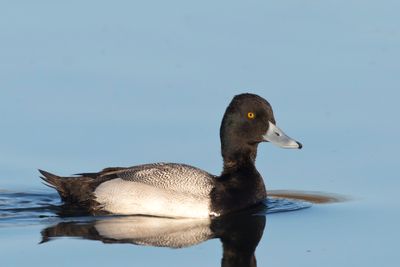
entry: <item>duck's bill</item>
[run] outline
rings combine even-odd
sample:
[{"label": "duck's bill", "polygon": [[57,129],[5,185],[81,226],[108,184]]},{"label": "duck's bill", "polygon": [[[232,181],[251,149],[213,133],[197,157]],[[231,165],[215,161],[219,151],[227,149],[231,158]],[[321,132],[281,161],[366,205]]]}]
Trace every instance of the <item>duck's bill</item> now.
[{"label": "duck's bill", "polygon": [[302,144],[286,135],[284,132],[275,125],[273,123],[269,122],[269,126],[268,130],[264,136],[263,135],[264,141],[272,142],[271,143],[273,144],[283,148],[295,148],[300,149],[302,148]]}]

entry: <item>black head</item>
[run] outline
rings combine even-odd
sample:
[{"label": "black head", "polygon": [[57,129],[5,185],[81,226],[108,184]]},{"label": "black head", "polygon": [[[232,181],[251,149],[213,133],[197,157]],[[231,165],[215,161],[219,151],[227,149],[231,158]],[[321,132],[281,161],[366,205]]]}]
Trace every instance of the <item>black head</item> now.
[{"label": "black head", "polygon": [[257,146],[260,142],[269,141],[282,147],[291,148],[301,148],[301,144],[286,136],[279,128],[275,126],[276,123],[271,105],[264,99],[258,95],[245,93],[235,96],[227,108],[222,121],[220,133],[222,153],[224,160],[233,161],[242,157],[249,158],[254,161],[256,156]]}]

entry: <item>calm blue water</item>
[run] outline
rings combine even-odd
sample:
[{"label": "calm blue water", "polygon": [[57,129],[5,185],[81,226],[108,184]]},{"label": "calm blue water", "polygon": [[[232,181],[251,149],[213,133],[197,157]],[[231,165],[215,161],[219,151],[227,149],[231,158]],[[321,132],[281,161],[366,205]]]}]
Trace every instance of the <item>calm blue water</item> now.
[{"label": "calm blue water", "polygon": [[[349,196],[353,201],[315,206],[301,211],[267,215],[265,230],[256,251],[258,266],[354,266],[399,266],[397,252],[400,220],[398,194],[398,159],[400,127],[398,121],[400,50],[399,1],[374,1],[203,1],[196,4],[183,1],[148,1],[144,3],[95,1],[55,3],[50,1],[3,2],[0,9],[0,189],[22,192],[52,192],[40,183],[36,169],[41,168],[64,175],[85,171],[95,171],[107,166],[126,166],[157,161],[184,162],[218,174],[221,168],[218,131],[223,112],[233,95],[243,92],[257,93],[269,100],[274,109],[278,125],[288,134],[305,144],[301,151],[282,150],[263,143],[259,148],[257,166],[269,189],[278,189],[331,192]],[[41,265],[52,266],[63,258],[63,266],[124,264],[154,266],[219,266],[222,253],[221,244],[217,238],[182,250],[118,244],[111,245],[72,238],[63,238],[39,245],[43,224],[0,227],[0,257],[5,266]]]}]

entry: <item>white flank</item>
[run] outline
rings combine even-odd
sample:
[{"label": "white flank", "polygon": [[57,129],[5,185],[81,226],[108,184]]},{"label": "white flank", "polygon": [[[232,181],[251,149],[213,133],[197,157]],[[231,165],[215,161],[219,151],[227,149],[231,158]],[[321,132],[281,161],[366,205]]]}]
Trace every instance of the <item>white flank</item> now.
[{"label": "white flank", "polygon": [[209,217],[209,212],[210,200],[205,197],[200,197],[185,193],[180,193],[172,190],[168,190],[147,185],[142,183],[128,181],[118,178],[103,183],[95,189],[96,201],[102,205],[103,209],[111,213],[127,215],[138,215],[136,214],[157,216],[174,217],[201,218]]}]

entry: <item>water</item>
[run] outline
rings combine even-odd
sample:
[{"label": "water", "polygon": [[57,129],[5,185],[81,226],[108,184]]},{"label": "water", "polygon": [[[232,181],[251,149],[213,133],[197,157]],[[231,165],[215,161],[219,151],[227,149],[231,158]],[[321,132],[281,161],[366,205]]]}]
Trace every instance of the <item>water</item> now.
[{"label": "water", "polygon": [[173,1],[147,3],[94,1],[59,3],[48,1],[2,3],[0,10],[0,186],[3,205],[13,210],[1,211],[0,244],[1,266],[72,266],[105,266],[117,264],[155,266],[219,266],[222,256],[221,239],[215,238],[181,249],[125,244],[110,244],[67,237],[58,237],[42,244],[42,231],[67,219],[55,216],[59,203],[55,194],[40,183],[37,167],[63,175],[96,170],[110,166],[127,166],[162,161],[186,163],[217,174],[221,171],[218,131],[223,112],[233,95],[248,91],[264,96],[272,104],[278,124],[287,134],[303,143],[304,147],[301,151],[282,150],[265,143],[259,147],[257,165],[269,189],[287,200],[288,191],[301,198],[313,192],[327,192],[345,196],[346,201],[321,204],[315,203],[308,209],[267,214],[265,227],[255,252],[258,266],[399,266],[398,247],[400,218],[398,162],[400,127],[398,121],[400,39],[398,1],[236,1],[204,1],[196,3]]},{"label": "water", "polygon": [[[108,245],[115,244],[133,245],[157,248],[170,248],[181,249],[196,246],[209,240],[219,239],[222,244],[221,261],[228,266],[243,266],[254,265],[256,261],[255,250],[263,235],[265,227],[267,214],[296,211],[312,207],[312,203],[304,200],[313,200],[317,203],[325,203],[344,200],[338,196],[295,192],[291,195],[291,192],[271,192],[271,196],[261,205],[235,214],[212,219],[197,219],[183,218],[179,219],[144,216],[119,216],[115,215],[101,216],[82,216],[72,213],[65,214],[65,210],[57,195],[43,192],[30,193],[10,192],[2,191],[0,195],[0,231],[15,237],[11,232],[29,227],[34,231],[41,227],[40,234],[42,239],[37,244],[44,246],[50,241],[59,240],[66,237],[75,239],[96,240]],[[20,265],[18,258],[6,257],[2,262],[8,265]],[[75,264],[82,264],[79,259]],[[73,263],[68,261],[68,265]]]}]

